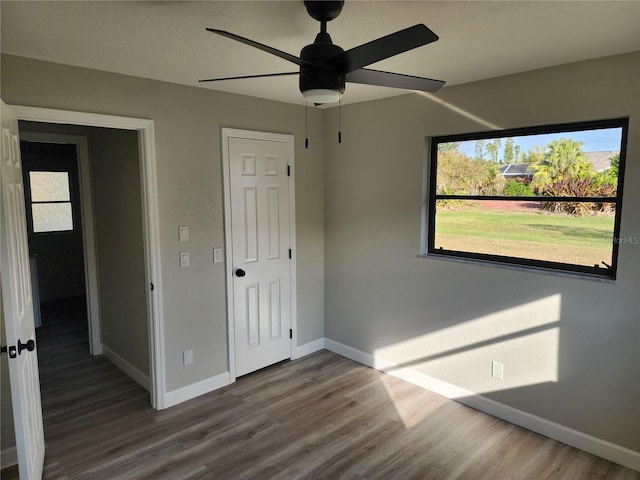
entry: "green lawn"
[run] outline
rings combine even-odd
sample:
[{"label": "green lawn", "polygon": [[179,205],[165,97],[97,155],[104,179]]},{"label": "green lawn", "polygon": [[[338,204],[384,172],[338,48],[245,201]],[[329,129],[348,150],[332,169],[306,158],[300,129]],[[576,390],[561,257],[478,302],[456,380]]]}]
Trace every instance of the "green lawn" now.
[{"label": "green lawn", "polygon": [[602,262],[611,263],[611,250],[614,222],[614,218],[607,216],[593,216],[577,217],[561,214],[550,214],[538,210],[526,211],[508,211],[483,209],[479,207],[466,207],[455,209],[438,209],[436,217],[436,248],[519,257],[584,265],[593,265]]}]

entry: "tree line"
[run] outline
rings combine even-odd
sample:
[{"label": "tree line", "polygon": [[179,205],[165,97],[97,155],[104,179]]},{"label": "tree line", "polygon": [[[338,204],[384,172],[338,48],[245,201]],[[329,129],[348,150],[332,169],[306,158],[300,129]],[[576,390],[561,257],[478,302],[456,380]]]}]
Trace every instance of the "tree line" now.
[{"label": "tree line", "polygon": [[[504,139],[497,138],[490,141],[476,140],[473,157],[459,151],[460,143],[440,144],[438,152],[437,185],[437,194],[464,195],[571,197],[612,197],[616,195],[618,179],[619,153],[609,159],[610,167],[598,173],[584,151],[584,143],[570,138],[555,139],[545,146],[534,146],[524,153],[511,137]],[[582,215],[592,212],[608,212],[611,204],[606,202],[543,202],[541,208],[551,211]],[[527,164],[526,175],[506,180],[501,171],[506,165],[516,163]]]}]

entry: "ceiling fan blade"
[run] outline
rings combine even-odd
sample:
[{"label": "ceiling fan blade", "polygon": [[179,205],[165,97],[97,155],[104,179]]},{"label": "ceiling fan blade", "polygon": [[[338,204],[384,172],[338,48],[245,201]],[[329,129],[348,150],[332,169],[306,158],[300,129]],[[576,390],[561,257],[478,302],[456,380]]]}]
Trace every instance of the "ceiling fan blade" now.
[{"label": "ceiling fan blade", "polygon": [[256,78],[273,77],[280,76],[297,75],[300,73],[297,71],[293,72],[287,72],[279,73],[263,74],[240,76],[228,77],[207,79],[199,80],[198,83],[219,81],[228,80],[232,80],[245,79]]},{"label": "ceiling fan blade", "polygon": [[346,81],[348,82],[397,88],[430,92],[434,92],[440,89],[446,83],[443,81],[409,75],[395,73],[369,69],[359,69],[346,74]]},{"label": "ceiling fan blade", "polygon": [[418,24],[345,51],[333,57],[326,59],[324,63],[345,73],[349,73],[376,62],[424,45],[436,41],[439,37],[427,27],[422,24]]},{"label": "ceiling fan blade", "polygon": [[268,46],[241,36],[226,31],[210,28],[206,28],[207,31],[224,36],[272,54],[301,66],[303,62],[300,58],[290,54]]}]

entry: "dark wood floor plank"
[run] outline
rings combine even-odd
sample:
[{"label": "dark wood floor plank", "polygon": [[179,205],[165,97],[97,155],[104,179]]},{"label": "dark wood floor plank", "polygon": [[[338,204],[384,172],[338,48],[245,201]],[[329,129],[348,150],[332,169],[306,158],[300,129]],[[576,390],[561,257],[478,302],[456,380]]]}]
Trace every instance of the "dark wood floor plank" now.
[{"label": "dark wood floor plank", "polygon": [[[594,456],[490,416],[324,350],[296,361],[284,362],[240,378],[233,384],[163,411],[151,410],[148,393],[104,358],[89,356],[86,321],[80,308],[67,313],[61,308],[50,311],[48,324],[38,330],[46,446],[44,480],[86,479],[95,480],[221,480],[250,479],[262,480],[323,479],[358,480],[499,480],[640,480],[640,473]],[[17,479],[16,469],[2,471],[2,479]]]},{"label": "dark wood floor plank", "polygon": [[[205,428],[210,424],[219,424],[218,416],[223,415],[228,415],[230,411],[229,404],[208,404],[203,408],[192,410],[171,422],[154,422],[151,409],[147,406],[146,412],[133,418],[116,419],[103,428],[94,428],[88,431],[84,441],[88,441],[91,445],[64,456],[66,467],[73,473],[87,470],[92,463],[98,461],[107,469],[120,463],[129,462],[130,458],[138,456],[143,457],[159,449],[166,449],[168,445],[179,444],[178,437],[194,430]],[[75,446],[84,439],[80,436],[76,435]]]}]

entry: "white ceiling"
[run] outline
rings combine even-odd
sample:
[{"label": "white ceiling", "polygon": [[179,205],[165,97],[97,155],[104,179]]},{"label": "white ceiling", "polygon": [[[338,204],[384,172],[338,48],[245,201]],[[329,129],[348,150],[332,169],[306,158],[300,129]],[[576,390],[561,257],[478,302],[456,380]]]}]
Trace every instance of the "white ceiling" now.
[{"label": "white ceiling", "polygon": [[[220,90],[298,104],[304,103],[297,84],[297,76],[197,84],[197,79],[243,75],[295,71],[296,65],[248,46],[205,31],[206,27],[223,29],[298,56],[302,47],[312,42],[320,24],[307,15],[302,1],[120,1],[112,2],[90,1],[13,1],[1,0],[1,49],[4,53],[187,85]],[[347,1],[340,16],[327,25],[333,41],[345,50],[417,23],[424,23],[440,37],[439,41],[372,65],[372,68],[444,80],[452,85],[571,62],[640,50],[640,1],[422,1],[396,1]],[[396,89],[348,84],[342,103],[350,103],[407,93]]]}]

